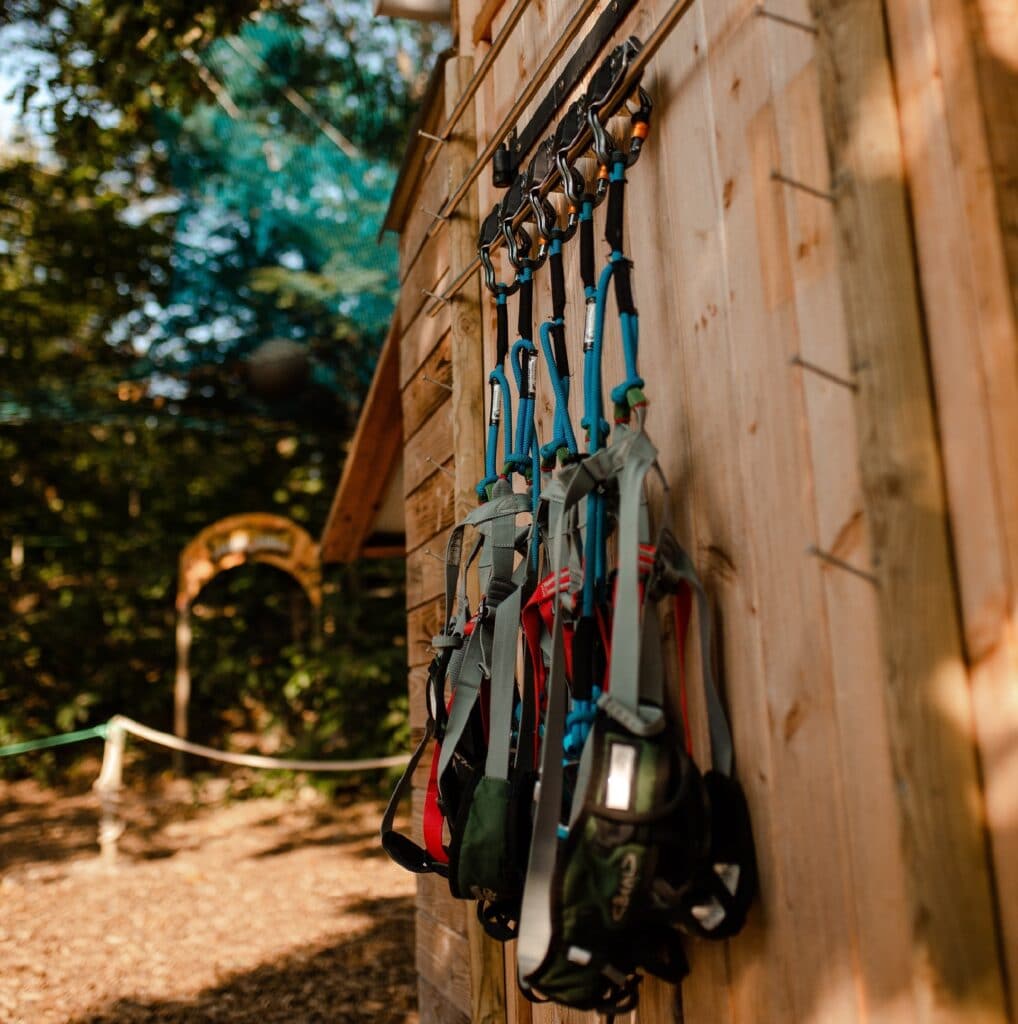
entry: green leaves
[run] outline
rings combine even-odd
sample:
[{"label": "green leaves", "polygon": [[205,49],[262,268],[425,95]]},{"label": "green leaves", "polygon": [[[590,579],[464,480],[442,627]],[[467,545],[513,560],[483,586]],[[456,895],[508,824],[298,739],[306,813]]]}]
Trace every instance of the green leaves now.
[{"label": "green leaves", "polygon": [[[123,712],[165,729],[171,721],[177,559],[181,548],[202,527],[226,514],[259,509],[283,512],[318,533],[341,469],[341,451],[370,378],[396,291],[396,247],[376,240],[430,54],[442,43],[430,27],[374,21],[367,0],[339,5],[188,0],[10,0],[3,10],[32,48],[17,66],[25,139],[0,157],[0,569],[0,739],[44,735]],[[308,612],[286,578],[261,566],[230,572],[203,592],[194,618],[192,730],[199,739],[219,743],[239,728],[312,753],[376,754],[406,742],[402,597],[371,598],[372,585],[398,595],[403,566],[394,563],[346,569],[326,600],[322,651],[310,650]],[[311,366],[303,392],[288,399],[260,398],[248,384],[247,355],[272,337],[305,345]],[[38,764],[64,764],[72,750],[54,754]],[[0,772],[23,770],[7,761]]]}]

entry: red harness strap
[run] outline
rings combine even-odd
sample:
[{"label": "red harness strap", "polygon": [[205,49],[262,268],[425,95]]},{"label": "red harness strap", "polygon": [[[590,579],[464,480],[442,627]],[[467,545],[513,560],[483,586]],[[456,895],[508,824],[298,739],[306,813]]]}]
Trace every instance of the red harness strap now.
[{"label": "red harness strap", "polygon": [[[445,817],[439,805],[438,769],[442,746],[441,740],[436,739],[432,752],[432,759],[423,810],[423,836],[426,849],[433,859],[443,864],[448,864],[449,860],[444,840]],[[464,628],[464,643],[473,632],[476,622],[475,618],[468,621]],[[452,706],[453,698],[451,695],[446,704],[447,717]]]},{"label": "red harness strap", "polygon": [[[557,588],[554,574],[549,574],[538,584],[523,610],[521,620],[528,654],[533,670],[534,706],[540,710],[543,706],[548,670],[545,663],[540,640],[545,629],[551,633],[555,610],[555,602],[564,594],[568,594],[570,589],[570,574],[568,568],[560,570]],[[567,674],[571,675],[572,642],[573,630],[568,624],[564,631],[564,647],[566,658]],[[534,769],[538,766],[540,745],[539,741],[540,719],[540,714],[535,716],[533,741]]]},{"label": "red harness strap", "polygon": [[[522,626],[533,671],[536,706],[542,707],[548,671],[540,642],[544,631],[552,632],[557,600],[570,593],[571,575],[567,567],[559,572],[557,588],[554,574],[548,574],[535,589],[522,613]],[[687,635],[692,609],[692,591],[684,584],[674,597],[674,607],[680,705],[686,749],[691,753],[692,743],[689,719],[685,661]],[[640,601],[644,599],[645,583],[654,566],[656,550],[653,545],[641,544],[639,549]],[[610,614],[598,607],[596,619],[606,663],[605,681],[607,680],[611,654],[610,641]],[[569,622],[562,628],[567,679],[572,680],[574,628]],[[539,743],[535,734],[535,768]]]},{"label": "red harness strap", "polygon": [[434,860],[447,865],[449,861],[444,842],[444,817],[438,805],[438,768],[441,749],[441,742],[435,742],[428,783],[425,796],[423,816],[423,833],[426,850]]}]

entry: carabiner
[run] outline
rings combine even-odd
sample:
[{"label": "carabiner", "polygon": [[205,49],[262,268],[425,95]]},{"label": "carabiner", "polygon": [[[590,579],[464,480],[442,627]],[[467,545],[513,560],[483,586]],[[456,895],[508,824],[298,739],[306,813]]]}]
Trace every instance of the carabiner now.
[{"label": "carabiner", "polygon": [[500,286],[496,279],[495,272],[491,258],[491,248],[501,233],[500,205],[496,203],[481,225],[478,242],[478,253],[484,272],[485,285],[493,295],[498,296]]},{"label": "carabiner", "polygon": [[557,169],[555,137],[549,137],[542,142],[530,164],[528,171],[532,184],[529,193],[529,199],[540,236],[539,258],[543,259],[546,247],[552,240],[568,241],[575,233],[578,224],[577,205],[569,202],[567,226],[563,229],[558,226],[558,213],[555,207],[542,192]]},{"label": "carabiner", "polygon": [[641,153],[643,144],[649,132],[650,117],[653,109],[653,103],[650,96],[642,86],[637,86],[637,95],[639,103],[638,108],[630,114],[630,122],[632,126],[632,131],[627,159],[627,163],[630,167],[637,161]]},{"label": "carabiner", "polygon": [[541,143],[530,163],[527,173],[531,183],[528,193],[528,199],[541,240],[549,240],[557,227],[557,215],[553,206],[541,194],[549,179],[554,168],[554,158],[552,150],[553,139],[549,138]]},{"label": "carabiner", "polygon": [[529,192],[530,182],[529,173],[525,170],[519,173],[504,197],[499,207],[502,236],[506,244],[510,261],[518,272],[528,267],[533,269],[536,264],[530,257],[532,241],[530,235],[519,225],[514,223],[521,214],[530,214]]},{"label": "carabiner", "polygon": [[564,192],[571,206],[577,208],[582,204],[586,190],[585,181],[579,171],[569,163],[569,153],[578,143],[587,125],[586,98],[581,97],[570,105],[557,126],[553,144],[555,161],[558,167]]},{"label": "carabiner", "polygon": [[617,97],[630,64],[643,47],[638,37],[632,36],[615,48],[591,78],[587,92],[587,117],[592,133],[592,148],[600,165],[609,167],[614,161],[613,157],[618,145],[600,119],[600,111]]}]

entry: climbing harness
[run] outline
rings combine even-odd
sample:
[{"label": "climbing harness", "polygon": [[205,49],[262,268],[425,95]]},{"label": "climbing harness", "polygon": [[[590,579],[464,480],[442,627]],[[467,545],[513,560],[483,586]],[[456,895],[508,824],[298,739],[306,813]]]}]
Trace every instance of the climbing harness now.
[{"label": "climbing harness", "polygon": [[[756,868],[748,807],[733,773],[733,743],[715,678],[710,604],[691,560],[665,525],[668,489],[645,425],[648,397],[639,369],[639,320],[624,239],[626,177],[648,138],[652,101],[629,70],[642,45],[632,36],[611,52],[524,170],[519,170],[481,227],[477,250],[496,309],[495,359],[487,378],[490,394],[484,478],[476,485],[480,505],[452,529],[445,555],[445,615],[428,676],[426,729],[383,819],[383,846],[407,869],[444,875],[454,896],[477,900],[478,917],[491,936],[517,940],[518,980],[525,995],[614,1015],[635,1007],[643,973],[678,983],[688,971],[683,938],[725,939],[739,932],[756,889]],[[570,418],[571,371],[567,329],[566,249],[577,235],[583,298],[581,442]],[[711,767],[702,773],[693,757],[686,701],[686,641],[695,611]],[[393,829],[395,810],[429,749],[431,762],[424,803],[423,846]],[[602,370],[609,293],[616,301],[624,376],[611,390],[612,424],[606,420]],[[541,354],[554,401],[544,445],[538,435],[537,374]],[[534,332],[535,277],[547,263],[552,307]],[[603,202],[608,257],[598,274],[593,218]],[[574,164],[588,145],[598,163],[597,177],[589,184]],[[491,255],[503,245],[515,275],[500,281]],[[626,142],[609,132],[606,119],[626,113],[630,122]],[[661,623],[671,613],[675,658],[667,655]],[[470,573],[476,573],[481,599],[473,610],[468,599]],[[510,345],[509,298],[517,302],[516,340]]]},{"label": "climbing harness", "polygon": [[[517,274],[511,285],[495,280],[489,248],[507,229],[503,203],[486,218],[478,245],[497,311],[496,359],[488,378],[491,394],[484,476],[476,488],[481,504],[452,529],[445,555],[445,626],[432,642],[436,652],[429,671],[427,716],[424,736],[392,798],[383,823],[383,847],[402,865],[416,871],[431,871],[447,876],[452,896],[478,900],[478,916],[491,934],[503,941],[514,934],[529,838],[531,795],[536,775],[539,699],[528,670],[518,682],[516,673],[522,606],[531,592],[539,537],[531,486],[520,492],[512,488],[515,474],[536,487],[537,446],[533,412],[532,274],[539,261],[528,258],[529,239],[522,233],[507,237]],[[412,784],[412,775],[428,747],[433,751],[423,815],[424,848],[392,829],[396,806]],[[513,293],[519,294],[518,340],[510,351],[507,300]],[[515,435],[513,431],[512,397],[504,366],[508,358],[520,395]],[[468,576],[475,563],[481,600],[472,613],[468,601]],[[478,535],[472,549],[464,559],[464,538],[468,528]],[[503,441],[499,467],[499,432]]]},{"label": "climbing harness", "polygon": [[[581,222],[581,268],[588,305],[588,329],[585,336],[584,419],[589,453],[569,482],[557,526],[551,531],[553,587],[560,579],[567,551],[575,544],[579,500],[587,502],[581,623],[606,602],[605,545],[610,519],[615,523],[618,567],[610,603],[611,632],[602,687],[586,689],[578,669],[579,629],[574,626],[569,659],[566,646],[568,608],[557,602],[553,621],[540,790],[520,925],[519,978],[524,992],[580,1008],[620,1014],[636,1006],[641,970],[678,983],[688,970],[679,930],[709,938],[728,937],[741,928],[755,885],[755,863],[745,801],[731,776],[732,742],[713,678],[709,607],[689,559],[665,529],[651,546],[644,480],[658,457],[643,428],[644,382],[638,373],[638,319],[622,234],[625,172],[645,139],[651,103],[641,89],[629,154],[619,150],[597,115],[638,47],[632,39],[617,50],[591,83],[586,108],[603,181],[608,167],[606,238],[611,256],[594,289],[590,256],[594,195],[584,194]],[[666,595],[676,597],[676,635],[683,647],[691,591],[697,598],[704,691],[712,743],[713,770],[703,777],[668,725],[657,605]],[[625,378],[612,392],[617,434],[606,447],[600,380],[607,291],[613,281],[625,362]],[[578,771],[570,786],[568,753],[582,742]]]}]

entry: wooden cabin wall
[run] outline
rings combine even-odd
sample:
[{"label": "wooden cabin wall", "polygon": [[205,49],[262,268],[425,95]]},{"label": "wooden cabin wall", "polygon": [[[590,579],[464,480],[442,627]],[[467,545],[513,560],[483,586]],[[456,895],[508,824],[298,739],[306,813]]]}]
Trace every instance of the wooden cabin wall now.
[{"label": "wooden cabin wall", "polygon": [[[408,648],[411,737],[416,746],[425,724],[425,687],[431,640],[441,627],[444,578],[442,563],[447,535],[454,517],[452,402],[452,368],[449,307],[443,307],[436,316],[428,316],[426,291],[440,291],[449,270],[449,233],[446,225],[423,211],[438,211],[448,195],[449,165],[434,152],[419,173],[409,199],[400,239],[400,295],[398,309],[400,385],[404,430],[404,480],[406,517]],[[416,960],[421,1024],[463,1024],[470,1019],[470,962],[467,938],[467,905],[449,898],[447,885],[434,875],[418,875]],[[412,835],[422,843],[422,805],[427,778],[425,765],[414,780]],[[436,132],[445,116],[441,94],[421,127]]]},{"label": "wooden cabin wall", "polygon": [[[911,12],[962,7],[962,1],[883,6],[878,0],[777,0],[767,7],[787,20],[761,16],[754,0],[700,0],[652,61],[645,83],[656,103],[650,140],[629,176],[626,229],[641,317],[641,367],[651,404],[647,423],[671,485],[670,522],[698,564],[714,606],[740,775],[752,809],[762,888],[744,934],[721,946],[689,942],[692,974],[679,994],[648,981],[634,1021],[738,1022],[1002,1021],[1008,1018],[1007,959],[1015,963],[1014,845],[1014,709],[1014,597],[1008,560],[1005,586],[980,571],[1011,548],[1007,427],[1016,412],[1013,334],[1007,334],[1007,270],[994,255],[966,253],[961,285],[940,292],[959,256],[936,251],[939,214],[914,209],[924,151],[898,110],[899,94],[921,103],[945,82],[922,65],[931,52]],[[437,550],[452,513],[452,478],[428,473],[407,500],[411,559],[410,639],[417,704],[428,638],[437,626],[438,562],[421,555],[421,545]],[[575,9],[567,0],[534,0],[476,97],[476,152],[482,147]],[[433,403],[428,424],[445,402],[420,383],[426,360],[441,354],[448,308],[425,325],[416,291],[442,278],[441,227],[416,257],[405,292],[404,407]],[[468,994],[428,932],[421,934],[422,1020],[467,1007]],[[932,310],[962,294],[983,311],[970,345],[983,377],[951,408],[964,321],[949,327]],[[462,0],[457,7],[459,52],[479,61],[514,5]],[[985,179],[963,165],[935,199],[959,212],[957,240],[995,214],[969,202]],[[507,1020],[578,1023],[595,1017],[517,999],[510,948],[507,959]],[[424,883],[419,918],[463,955],[456,912]],[[967,534],[966,476],[974,473],[990,504],[989,550]],[[582,297],[574,244],[567,252],[570,292],[567,326],[573,367],[579,367]],[[990,389],[973,436],[997,438],[974,465],[947,449]],[[644,0],[619,33],[647,37],[668,5],[664,0]],[[610,325],[606,343],[605,388],[622,379],[618,331]],[[954,134],[926,137],[942,159],[955,159],[965,112],[955,111]],[[707,725],[695,684],[691,691],[696,750],[706,755]],[[494,308],[486,302],[481,316],[487,366],[494,356]],[[551,389],[541,369],[538,429],[548,436]],[[499,196],[484,174],[476,191],[482,215]],[[551,309],[546,273],[538,275],[537,312]],[[407,480],[415,480],[412,421],[407,415]],[[991,642],[974,648],[971,637],[988,620]],[[442,1002],[433,990],[450,984],[460,994]],[[578,425],[580,394],[575,388],[570,412]]]}]

